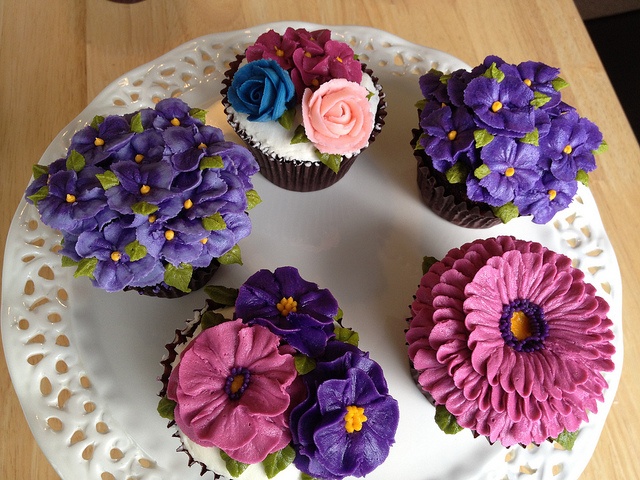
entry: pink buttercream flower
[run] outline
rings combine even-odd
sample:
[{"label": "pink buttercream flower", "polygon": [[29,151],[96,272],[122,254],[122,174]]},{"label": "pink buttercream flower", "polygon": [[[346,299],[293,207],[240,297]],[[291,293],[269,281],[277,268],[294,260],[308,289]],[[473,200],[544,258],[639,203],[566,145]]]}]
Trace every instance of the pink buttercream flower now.
[{"label": "pink buttercream flower", "polygon": [[587,411],[597,412],[597,401],[601,401],[607,384],[601,372],[614,370],[611,322],[607,317],[608,304],[595,294],[595,287],[584,282],[584,273],[572,267],[568,257],[554,253],[537,243],[517,240],[510,236],[470,242],[450,251],[442,261],[435,263],[423,277],[412,306],[413,317],[406,335],[410,358],[419,373],[418,383],[440,405],[444,405],[460,425],[505,445],[538,443],[566,431],[576,431],[582,422],[588,421]]},{"label": "pink buttercream flower", "polygon": [[307,137],[316,147],[322,153],[342,155],[359,150],[368,145],[369,137],[374,125],[374,117],[369,108],[367,89],[356,83],[343,79],[335,79],[323,84],[314,93],[309,89],[305,90],[302,101],[302,111],[303,123]]},{"label": "pink buttercream flower", "polygon": [[191,342],[181,355],[180,363],[173,370],[169,380],[167,396],[177,402],[174,412],[175,421],[182,432],[195,442],[203,446],[219,448],[237,461],[250,464],[261,462],[268,454],[281,450],[292,440],[287,420],[291,402],[289,389],[297,376],[293,358],[290,354],[282,354],[279,350],[280,339],[265,327],[244,325],[241,320],[234,320],[206,329]]}]

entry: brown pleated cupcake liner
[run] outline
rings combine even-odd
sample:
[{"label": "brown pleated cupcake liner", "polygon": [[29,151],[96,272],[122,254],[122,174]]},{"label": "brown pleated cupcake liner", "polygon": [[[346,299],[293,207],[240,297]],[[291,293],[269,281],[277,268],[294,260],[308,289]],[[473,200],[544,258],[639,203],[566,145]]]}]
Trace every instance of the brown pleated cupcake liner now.
[{"label": "brown pleated cupcake liner", "polygon": [[135,291],[142,295],[163,298],[179,298],[203,287],[210,281],[220,266],[220,264],[217,259],[213,259],[209,266],[205,267],[195,268],[189,285],[191,292],[186,292],[170,286],[163,282],[152,286],[142,287],[125,287],[124,291]]},{"label": "brown pleated cupcake liner", "polygon": [[[333,185],[345,175],[354,163],[356,159],[368,146],[348,158],[343,156],[339,169],[337,173],[318,161],[313,163],[298,161],[287,160],[274,153],[270,154],[262,150],[259,143],[239,127],[238,121],[230,110],[230,104],[227,97],[227,93],[232,81],[233,77],[244,59],[244,55],[237,55],[235,60],[231,62],[223,80],[222,101],[228,122],[254,155],[260,167],[260,173],[272,183],[282,188],[293,191],[306,192],[321,190]],[[384,120],[387,114],[385,94],[379,83],[379,79],[363,64],[363,72],[367,73],[372,79],[377,88],[380,99],[378,105],[373,129],[369,139],[369,145],[373,143],[385,124]]]},{"label": "brown pleated cupcake liner", "polygon": [[434,169],[430,158],[424,150],[415,148],[422,133],[421,129],[412,129],[413,136],[411,143],[417,163],[417,180],[423,202],[435,213],[442,218],[458,226],[479,229],[492,227],[502,223],[500,219],[494,215],[489,205],[469,200],[466,196],[464,185],[458,185],[450,184],[442,173]]}]

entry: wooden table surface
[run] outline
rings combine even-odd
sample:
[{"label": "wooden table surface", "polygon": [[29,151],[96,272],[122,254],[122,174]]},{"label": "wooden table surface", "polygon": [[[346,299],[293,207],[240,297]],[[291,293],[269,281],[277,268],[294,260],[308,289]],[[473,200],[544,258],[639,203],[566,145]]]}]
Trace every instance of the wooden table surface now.
[{"label": "wooden table surface", "polygon": [[[640,177],[640,149],[572,0],[493,1],[489,0],[325,0],[320,2],[280,0],[149,0],[129,5],[101,0],[0,0],[0,241],[0,251],[4,251],[10,221],[30,179],[31,168],[56,134],[115,78],[189,40],[210,33],[242,29],[267,22],[293,20],[332,25],[363,25],[385,30],[415,43],[445,51],[470,64],[476,64],[488,54],[496,54],[513,63],[534,58],[559,68],[571,87],[563,92],[568,102],[601,127],[610,149],[598,158],[600,167],[591,175],[591,187],[619,262],[623,280],[624,366],[620,386],[596,451],[581,478],[587,480],[640,478],[636,449],[640,438],[640,383],[633,371],[640,361],[640,289],[640,257],[637,246],[639,191],[634,181]],[[0,479],[51,479],[58,478],[32,436],[11,383],[4,356],[0,354]],[[639,82],[631,73],[629,81]],[[620,49],[636,47],[621,45]]]}]

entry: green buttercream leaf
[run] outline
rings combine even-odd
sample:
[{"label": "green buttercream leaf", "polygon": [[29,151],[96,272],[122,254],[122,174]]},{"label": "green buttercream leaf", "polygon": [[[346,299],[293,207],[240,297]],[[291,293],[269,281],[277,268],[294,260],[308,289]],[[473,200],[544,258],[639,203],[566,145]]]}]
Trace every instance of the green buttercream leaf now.
[{"label": "green buttercream leaf", "polygon": [[234,288],[217,285],[207,285],[203,289],[205,293],[210,299],[218,304],[225,306],[234,306],[238,295],[238,289]]},{"label": "green buttercream leaf", "polygon": [[589,186],[589,176],[587,172],[581,169],[579,169],[576,175],[576,180],[581,183],[587,187]]},{"label": "green buttercream leaf", "polygon": [[134,262],[139,260],[143,258],[147,255],[147,249],[144,245],[140,244],[138,240],[134,240],[134,241],[130,243],[125,246],[125,253],[130,257],[130,261]]},{"label": "green buttercream leaf", "polygon": [[425,98],[422,99],[416,102],[414,106],[419,110],[423,110],[426,106],[427,102],[427,99]]},{"label": "green buttercream leaf", "polygon": [[414,151],[424,150],[424,146],[422,143],[422,141],[423,139],[428,137],[427,134],[423,134],[425,133],[421,134],[416,143],[416,145],[414,149]]},{"label": "green buttercream leaf", "polygon": [[344,327],[338,326],[334,328],[335,338],[336,340],[353,345],[354,346],[358,346],[359,340],[359,334],[351,329]]},{"label": "green buttercream leaf", "polygon": [[289,130],[292,128],[295,117],[296,112],[295,108],[291,108],[291,109],[286,110],[283,114],[278,120],[279,124],[285,128],[285,129]]},{"label": "green buttercream leaf", "polygon": [[439,79],[440,83],[444,84],[446,85],[451,77],[451,75],[449,74],[442,74]]},{"label": "green buttercream leaf", "polygon": [[337,174],[339,170],[342,158],[342,156],[338,154],[332,154],[322,153],[316,150],[316,154],[322,163],[330,169]]},{"label": "green buttercream leaf", "polygon": [[49,168],[49,167],[45,165],[35,164],[32,167],[32,172],[34,179],[38,179],[39,178],[43,175],[48,174]]},{"label": "green buttercream leaf", "polygon": [[203,123],[206,123],[206,115],[207,111],[199,108],[191,108],[189,112],[189,115]]},{"label": "green buttercream leaf", "polygon": [[102,186],[105,191],[115,186],[119,185],[119,180],[113,171],[108,170],[100,174],[96,174],[96,178],[98,179]]},{"label": "green buttercream leaf", "polygon": [[38,202],[43,199],[47,197],[49,193],[49,189],[46,185],[42,187],[38,190],[38,191],[31,195],[27,197],[33,204],[37,206]]},{"label": "green buttercream leaf", "polygon": [[572,450],[580,430],[573,432],[568,432],[566,429],[554,440],[559,444],[566,450]]},{"label": "green buttercream leaf", "polygon": [[336,322],[340,322],[343,318],[343,310],[339,307],[338,306],[338,311],[336,315],[335,314],[334,319]]},{"label": "green buttercream leaf", "polygon": [[159,402],[157,408],[158,414],[163,418],[170,420],[174,420],[174,411],[177,404],[176,402],[166,397],[162,397]]},{"label": "green buttercream leaf", "polygon": [[307,136],[303,125],[299,125],[295,130],[292,138],[290,144],[306,143],[310,142]]},{"label": "green buttercream leaf", "polygon": [[534,107],[535,108],[539,108],[543,106],[548,103],[551,99],[551,97],[542,93],[538,91],[534,91],[534,96],[533,100],[530,101],[530,105]]},{"label": "green buttercream leaf", "polygon": [[93,274],[97,265],[98,260],[95,256],[91,258],[83,258],[78,262],[76,271],[74,273],[74,277],[78,278],[79,277],[85,276],[89,277],[93,279],[94,275]]},{"label": "green buttercream leaf", "polygon": [[224,265],[237,264],[242,265],[241,251],[238,245],[235,245],[232,249],[218,258],[219,262]]},{"label": "green buttercream leaf", "polygon": [[247,191],[246,192],[246,196],[248,201],[247,210],[250,210],[263,201],[255,189],[251,189]]},{"label": "green buttercream leaf", "polygon": [[210,311],[206,311],[201,317],[200,321],[200,325],[203,330],[219,325],[227,321],[227,320],[221,313]]},{"label": "green buttercream leaf", "polygon": [[370,100],[375,94],[375,92],[369,91],[368,90],[367,98],[366,96],[367,100]]},{"label": "green buttercream leaf", "polygon": [[138,112],[132,117],[130,127],[130,131],[136,133],[141,133],[145,130],[142,123],[141,114],[142,113]]},{"label": "green buttercream leaf", "polygon": [[558,91],[569,86],[568,82],[567,82],[563,79],[561,77],[557,77],[557,78],[551,81],[552,87],[557,91]]},{"label": "green buttercream leaf", "polygon": [[595,154],[603,153],[608,150],[608,145],[605,140],[603,140],[599,147],[595,150],[592,152]]},{"label": "green buttercream leaf", "polygon": [[484,72],[483,76],[490,78],[496,79],[499,83],[503,81],[505,77],[505,75],[497,66],[495,62]]},{"label": "green buttercream leaf", "polygon": [[425,256],[424,258],[423,256],[422,269],[423,275],[426,274],[432,265],[438,262],[438,259],[434,257],[430,256]]},{"label": "green buttercream leaf", "polygon": [[485,177],[491,173],[490,169],[486,164],[482,164],[474,170],[474,176],[479,180]]},{"label": "green buttercream leaf", "polygon": [[489,144],[495,137],[485,129],[474,130],[474,138],[477,148],[483,147]]},{"label": "green buttercream leaf", "polygon": [[227,226],[225,220],[219,212],[217,212],[210,216],[202,218],[202,225],[206,230],[211,231],[224,230]]},{"label": "green buttercream leaf", "polygon": [[131,208],[134,213],[143,215],[148,216],[155,212],[160,208],[156,205],[146,202],[142,201],[133,204]]},{"label": "green buttercream leaf", "polygon": [[69,156],[66,161],[66,169],[76,171],[74,172],[79,172],[85,167],[86,163],[84,156],[75,150],[72,150]]},{"label": "green buttercream leaf", "polygon": [[174,287],[183,292],[189,293],[192,290],[188,287],[192,277],[193,269],[191,265],[182,263],[177,267],[171,264],[167,264],[164,275],[164,282],[168,285]]},{"label": "green buttercream leaf", "polygon": [[224,167],[224,162],[221,156],[217,155],[205,157],[200,161],[199,169],[202,170],[214,168],[219,169]]},{"label": "green buttercream leaf", "polygon": [[300,477],[301,480],[321,480],[316,477],[311,476],[305,473],[301,472]]},{"label": "green buttercream leaf", "polygon": [[263,468],[264,466],[266,476],[270,479],[289,466],[293,461],[296,455],[295,451],[289,444],[281,450],[270,454],[262,462]]},{"label": "green buttercream leaf", "polygon": [[521,143],[525,143],[534,145],[535,146],[539,146],[539,132],[537,128],[536,127],[533,131],[526,134],[520,140]]},{"label": "green buttercream leaf", "polygon": [[307,374],[316,368],[316,360],[303,354],[294,354],[294,361],[297,372],[301,375]]},{"label": "green buttercream leaf", "polygon": [[444,405],[437,405],[435,415],[435,421],[438,426],[444,433],[449,434],[455,434],[459,432],[464,429],[457,422],[455,417],[449,413]]},{"label": "green buttercream leaf", "polygon": [[497,207],[491,208],[495,216],[501,219],[501,221],[505,224],[511,220],[519,216],[519,211],[518,207],[511,202],[509,202],[501,207]]},{"label": "green buttercream leaf", "polygon": [[77,267],[77,266],[79,262],[65,255],[63,255],[61,259],[61,265],[64,267]]},{"label": "green buttercream leaf", "polygon": [[90,126],[96,130],[98,130],[99,125],[104,122],[104,117],[100,115],[95,115],[97,116],[94,116],[90,125]]},{"label": "green buttercream leaf", "polygon": [[447,179],[451,184],[464,183],[468,176],[469,170],[467,166],[462,162],[457,162],[444,173]]},{"label": "green buttercream leaf", "polygon": [[231,476],[237,478],[246,470],[249,465],[235,460],[230,457],[224,452],[220,449],[220,456],[225,461],[226,467],[229,472]]}]

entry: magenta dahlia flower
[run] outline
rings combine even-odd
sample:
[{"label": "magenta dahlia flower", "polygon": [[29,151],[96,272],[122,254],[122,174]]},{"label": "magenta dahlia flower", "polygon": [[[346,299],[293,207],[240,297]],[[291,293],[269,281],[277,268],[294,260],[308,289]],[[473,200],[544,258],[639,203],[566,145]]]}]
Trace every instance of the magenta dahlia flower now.
[{"label": "magenta dahlia flower", "polygon": [[280,338],[264,327],[244,325],[240,319],[223,323],[205,330],[193,340],[181,355],[180,364],[171,372],[167,394],[170,399],[176,402],[174,417],[177,424],[184,434],[201,446],[220,448],[234,460],[245,463],[259,463],[269,454],[283,449],[291,440],[287,413],[290,406],[289,388],[297,374],[292,355],[279,352]]},{"label": "magenta dahlia flower", "polygon": [[460,425],[503,445],[538,443],[550,438],[556,438],[564,431],[575,432],[588,418],[588,412],[597,412],[597,402],[603,400],[603,390],[608,386],[601,373],[613,370],[612,322],[607,318],[608,304],[595,294],[595,287],[584,282],[584,274],[571,266],[571,260],[538,244],[506,237],[478,240],[450,251],[442,261],[435,263],[423,277],[412,306],[413,317],[406,335],[409,346],[409,357],[419,374],[418,383],[433,399],[436,405],[443,405]]}]

